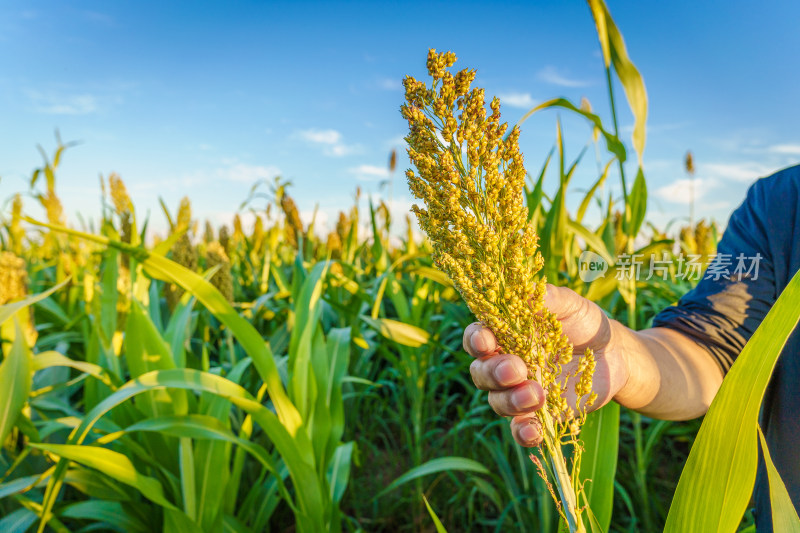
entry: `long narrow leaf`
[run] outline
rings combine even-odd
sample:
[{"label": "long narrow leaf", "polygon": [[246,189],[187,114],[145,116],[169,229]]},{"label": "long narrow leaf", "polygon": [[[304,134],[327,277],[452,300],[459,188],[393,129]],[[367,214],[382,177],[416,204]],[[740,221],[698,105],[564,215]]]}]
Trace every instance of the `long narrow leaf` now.
[{"label": "long narrow leaf", "polygon": [[750,499],[756,476],[758,442],[756,428],[761,403],[775,364],[788,338],[800,319],[800,270],[794,276],[745,347],[730,370],[705,417],[680,478],[667,520],[665,532],[678,533],[689,531],[735,531]]},{"label": "long narrow leaf", "polygon": [[417,467],[410,469],[404,474],[397,478],[385,488],[377,495],[378,498],[412,480],[428,475],[445,471],[469,471],[484,474],[490,474],[489,470],[483,465],[474,460],[462,457],[439,457],[431,460]]},{"label": "long narrow leaf", "polygon": [[612,516],[614,489],[614,481],[616,474],[619,443],[619,421],[620,411],[619,404],[612,402],[600,409],[589,414],[580,435],[584,448],[580,466],[580,479],[584,484],[585,496],[590,509],[602,531],[609,531]]},{"label": "long narrow leaf", "polygon": [[137,471],[128,457],[118,452],[104,448],[91,446],[30,443],[29,446],[46,451],[58,456],[98,470],[118,481],[136,489],[145,497],[157,504],[168,509],[176,509],[174,505],[166,499],[162,484],[156,479],[142,474]]},{"label": "long narrow leaf", "polygon": [[800,533],[800,519],[792,501],[778,471],[775,467],[773,462],[762,431],[758,426],[758,434],[768,476],[770,499],[772,515],[773,530],[782,533]]},{"label": "long narrow leaf", "polygon": [[639,159],[639,166],[642,167],[642,160],[645,146],[647,109],[647,95],[642,77],[637,69],[628,56],[625,44],[622,35],[614,22],[604,0],[588,0],[589,5],[596,24],[597,31],[606,66],[612,64],[622,85],[635,120],[633,132],[633,145]]},{"label": "long narrow leaf", "polygon": [[7,357],[0,365],[0,448],[2,446],[12,429],[19,414],[28,398],[32,384],[31,360],[30,351],[26,343],[25,337],[16,318],[15,321],[15,334],[11,349]]},{"label": "long narrow leaf", "polygon": [[19,311],[29,306],[46,298],[66,284],[70,280],[68,279],[61,283],[52,287],[46,291],[29,297],[19,301],[0,306],[0,325],[1,325]]}]

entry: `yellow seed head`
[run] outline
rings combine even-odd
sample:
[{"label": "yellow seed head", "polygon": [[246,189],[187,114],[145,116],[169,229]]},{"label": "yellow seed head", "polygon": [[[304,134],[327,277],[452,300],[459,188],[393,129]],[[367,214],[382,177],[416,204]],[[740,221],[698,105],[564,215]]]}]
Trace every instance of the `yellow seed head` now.
[{"label": "yellow seed head", "polygon": [[27,275],[25,261],[11,252],[3,250],[0,254],[0,306],[25,297],[27,293]]},{"label": "yellow seed head", "polygon": [[187,230],[191,227],[192,215],[191,203],[189,197],[183,197],[180,202],[178,213],[176,219],[176,232],[187,228]]},{"label": "yellow seed head", "polygon": [[[500,122],[500,101],[494,97],[487,108],[483,89],[470,87],[475,75],[475,70],[462,70],[454,76],[447,70],[457,60],[452,52],[440,53],[430,49],[427,61],[428,74],[434,79],[430,87],[410,77],[405,77],[406,101],[400,112],[408,122],[408,154],[417,171],[407,170],[406,175],[412,194],[424,204],[411,207],[422,229],[430,239],[434,264],[447,274],[475,316],[493,330],[505,352],[519,354],[528,364],[530,376],[536,376],[547,394],[547,408],[555,420],[563,419],[562,430],[569,431],[569,421],[576,415],[565,401],[566,382],[561,371],[572,359],[572,348],[555,316],[544,307],[545,280],[538,275],[543,263],[534,226],[529,222],[524,197],[526,173],[519,145],[519,128],[515,127],[506,135],[508,125]],[[590,393],[594,358],[590,352],[584,356],[576,390],[581,397]]]},{"label": "yellow seed head", "polygon": [[233,283],[230,260],[224,248],[220,243],[215,241],[209,244],[206,250],[206,267],[211,268],[220,265],[219,269],[210,280],[212,284],[218,289],[229,302],[233,302]]},{"label": "yellow seed head", "polygon": [[117,173],[111,173],[108,178],[111,197],[111,199],[117,214],[121,215],[125,213],[131,213],[133,210],[133,205],[124,183]]}]

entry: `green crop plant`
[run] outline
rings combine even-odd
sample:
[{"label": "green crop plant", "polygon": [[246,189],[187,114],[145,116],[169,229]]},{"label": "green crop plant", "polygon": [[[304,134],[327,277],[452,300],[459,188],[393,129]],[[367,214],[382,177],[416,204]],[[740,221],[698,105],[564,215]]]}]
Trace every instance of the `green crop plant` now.
[{"label": "green crop plant", "polygon": [[[22,189],[0,200],[0,531],[349,531],[557,531],[563,524],[546,485],[527,456],[469,380],[470,357],[461,351],[461,335],[472,316],[450,281],[433,266],[431,241],[419,237],[411,220],[391,220],[386,204],[359,192],[326,229],[292,211],[291,184],[279,178],[255,185],[236,217],[220,228],[204,222],[185,199],[178,208],[161,203],[168,232],[146,242],[144,229],[154,222],[140,216],[119,175],[102,179],[101,220],[69,220],[58,196],[57,172],[68,162],[71,144],[58,141]],[[585,150],[568,159],[565,137],[578,135],[555,120],[553,152],[525,182],[523,214],[539,236],[545,276],[597,302],[613,317],[635,327],[647,327],[654,315],[690,289],[693,282],[679,277],[677,253],[712,255],[718,236],[714,225],[704,221],[673,231],[644,222],[647,195],[643,171],[632,180],[622,174],[629,151],[613,117],[601,120],[588,103],[554,99],[534,109],[521,126],[545,120],[553,110],[578,116],[589,125]],[[657,531],[666,524],[674,531],[735,531],[751,489],[752,449],[759,436],[753,417],[772,360],[796,314],[796,281],[729,375],[736,388],[751,386],[750,403],[723,388],[693,449],[699,423],[660,422],[611,405],[587,416],[582,432],[584,448],[579,479],[596,520],[585,524],[588,531]],[[621,85],[637,124],[643,124],[647,103],[618,32],[603,3],[591,1],[611,97]],[[666,276],[625,280],[617,256],[630,252],[667,260]],[[609,263],[607,275],[588,282],[580,278],[579,257],[588,250]],[[566,200],[578,194],[575,176],[587,163],[596,173],[572,210]],[[46,222],[25,222],[35,205],[50,213]],[[712,476],[732,460],[738,465],[735,476]],[[793,519],[783,499],[777,498],[775,515]],[[644,144],[641,125],[632,148],[640,155]],[[742,374],[760,376],[753,384],[742,383]],[[755,353],[770,355],[755,369]]]}]

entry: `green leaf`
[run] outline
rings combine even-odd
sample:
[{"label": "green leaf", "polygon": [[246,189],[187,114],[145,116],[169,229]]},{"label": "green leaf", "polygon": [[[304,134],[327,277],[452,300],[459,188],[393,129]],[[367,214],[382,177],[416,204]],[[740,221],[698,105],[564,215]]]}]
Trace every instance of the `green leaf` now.
[{"label": "green leaf", "polygon": [[38,474],[22,477],[3,483],[0,483],[0,500],[12,495],[24,492],[37,485],[41,481],[42,476]]},{"label": "green leaf", "polygon": [[627,234],[631,239],[637,236],[645,217],[647,205],[647,190],[646,181],[641,167],[639,167],[629,198],[630,206],[630,222],[626,229]]},{"label": "green leaf", "polygon": [[360,317],[368,324],[378,331],[384,337],[405,346],[417,348],[428,343],[430,336],[428,332],[418,327],[391,319],[383,318],[374,319],[367,316]]},{"label": "green leaf", "polygon": [[599,116],[585,110],[581,109],[568,100],[563,98],[555,98],[538,105],[529,111],[518,121],[517,125],[521,124],[536,112],[545,109],[557,107],[569,110],[585,118],[591,122],[593,126],[599,130],[605,139],[608,150],[614,154],[623,163],[626,159],[626,154],[625,147],[615,134],[609,132],[605,129]]},{"label": "green leaf", "polygon": [[768,475],[770,499],[772,515],[773,530],[782,533],[800,533],[800,519],[792,501],[778,471],[775,467],[765,439],[762,431],[759,425],[757,429],[763,455]]},{"label": "green leaf", "polygon": [[427,499],[423,493],[422,497],[429,513],[434,523],[437,533],[447,533],[447,531],[438,517],[429,503]]},{"label": "green leaf", "polygon": [[0,519],[0,531],[11,533],[25,533],[36,520],[38,517],[34,512],[26,508],[21,508]]},{"label": "green leaf", "polygon": [[135,488],[145,497],[155,503],[169,509],[176,509],[174,505],[165,498],[162,484],[156,479],[142,474],[137,471],[128,457],[118,452],[104,448],[92,446],[29,443],[29,446],[46,451],[63,458],[95,469],[120,482]]},{"label": "green leaf", "polygon": [[68,470],[64,478],[64,482],[90,497],[96,500],[99,499],[113,501],[127,501],[131,499],[126,491],[127,489],[95,470],[81,467],[77,467]]},{"label": "green leaf", "polygon": [[76,361],[69,358],[56,351],[48,351],[37,354],[33,357],[32,366],[34,372],[53,367],[69,367],[91,376],[113,389],[118,385],[118,378],[100,366],[82,361]]},{"label": "green leaf", "polygon": [[528,220],[532,220],[540,206],[542,198],[544,194],[543,189],[543,183],[546,172],[553,154],[554,149],[551,149],[547,156],[543,165],[540,171],[539,176],[535,183],[533,190],[529,191],[526,184],[526,202],[528,210]]},{"label": "green leaf", "polygon": [[0,306],[0,326],[4,323],[20,310],[29,306],[46,298],[69,282],[69,278],[42,293],[37,294],[16,302],[7,304]]},{"label": "green leaf", "polygon": [[580,465],[580,479],[584,484],[585,498],[600,528],[604,531],[610,530],[613,505],[614,487],[614,481],[616,474],[619,443],[619,421],[620,411],[619,404],[611,402],[598,410],[588,414],[581,431],[580,437],[584,447]]},{"label": "green leaf", "polygon": [[731,368],[705,417],[680,478],[666,523],[665,533],[693,531],[735,531],[750,499],[756,476],[758,450],[757,435],[757,421],[762,400],[776,362],[788,338],[800,319],[800,271],[798,271],[784,290]]},{"label": "green leaf", "polygon": [[[156,279],[173,283],[194,295],[217,319],[230,329],[247,354],[253,359],[253,363],[269,389],[269,394],[281,420],[292,435],[296,433],[302,422],[299,412],[289,399],[284,388],[272,353],[256,329],[235,310],[220,292],[200,275],[160,255],[149,253],[142,248],[133,246],[101,236],[79,231],[66,227],[42,222],[26,217],[21,217],[26,222],[121,250],[131,254],[138,259],[149,275]],[[301,451],[305,451],[306,445],[301,445]],[[311,452],[309,445],[307,452]]]},{"label": "green leaf", "polygon": [[164,533],[202,533],[203,531],[199,525],[183,512],[173,509],[165,510],[164,519],[164,524],[163,529]]},{"label": "green leaf", "polygon": [[331,494],[331,499],[333,502],[340,503],[348,484],[350,476],[350,467],[355,443],[352,441],[341,445],[337,448],[328,470],[328,478]]},{"label": "green leaf", "polygon": [[568,227],[576,234],[585,241],[586,246],[587,245],[599,255],[611,266],[613,266],[615,262],[612,255],[606,247],[605,244],[601,238],[578,222],[572,220],[568,220]]},{"label": "green leaf", "polygon": [[605,166],[599,178],[587,192],[582,201],[576,213],[575,220],[580,223],[585,215],[585,213],[596,193],[597,189],[604,184],[609,172],[611,165],[615,160],[613,157]]},{"label": "green leaf", "polygon": [[379,493],[376,497],[379,498],[408,482],[421,477],[435,473],[453,471],[467,471],[476,472],[482,474],[490,474],[489,470],[483,465],[474,460],[462,457],[454,457],[442,457],[433,459],[417,467],[412,468],[404,474],[397,478]]},{"label": "green leaf", "polygon": [[60,518],[69,518],[100,521],[105,523],[106,526],[116,526],[116,531],[129,532],[146,532],[147,528],[127,512],[125,508],[118,502],[114,501],[107,501],[95,499],[76,503],[68,505],[59,511]]},{"label": "green leaf", "polygon": [[[297,495],[299,506],[295,516],[298,522],[304,524],[311,530],[325,530],[323,515],[329,501],[324,497],[313,466],[313,456],[308,459],[298,443],[306,432],[299,432],[292,437],[274,413],[259,402],[243,388],[227,379],[209,373],[188,369],[175,369],[151,372],[125,384],[89,412],[70,438],[70,442],[81,443],[98,420],[107,412],[136,395],[155,390],[173,388],[213,394],[226,399],[250,414],[274,444],[287,466],[295,486],[304,487]],[[59,474],[57,470],[51,479],[46,498],[54,499],[59,489]]]},{"label": "green leaf", "polygon": [[0,365],[0,449],[10,433],[30,393],[32,381],[31,360],[30,351],[27,345],[26,340],[17,320],[14,319],[15,333],[13,342],[9,353]]},{"label": "green leaf", "polygon": [[587,0],[596,24],[597,31],[606,67],[612,64],[622,85],[635,120],[633,132],[633,145],[639,160],[639,166],[641,167],[646,138],[647,100],[647,94],[642,77],[637,69],[628,56],[624,40],[603,0]]},{"label": "green leaf", "polygon": [[[308,419],[317,396],[318,385],[314,377],[311,361],[313,345],[312,341],[319,326],[319,320],[321,309],[319,304],[322,292],[322,280],[327,268],[327,262],[321,262],[316,264],[300,286],[295,291],[294,307],[295,313],[295,324],[292,330],[289,348],[289,366],[291,373],[289,388],[293,402],[304,419]],[[295,280],[300,277],[295,275]]]},{"label": "green leaf", "polygon": [[453,285],[450,279],[444,273],[437,269],[426,266],[415,266],[407,271],[409,272],[434,281],[446,287],[452,287]]},{"label": "green leaf", "polygon": [[[283,386],[273,354],[256,329],[233,309],[222,294],[207,281],[197,274],[174,262],[159,256],[151,255],[142,262],[148,273],[157,278],[174,283],[191,293],[219,320],[228,327],[247,354],[252,358],[254,365],[267,386],[270,397],[278,413],[279,418],[291,435],[295,435],[302,422],[299,412],[289,399]],[[299,449],[303,453],[305,446],[301,445]]]}]

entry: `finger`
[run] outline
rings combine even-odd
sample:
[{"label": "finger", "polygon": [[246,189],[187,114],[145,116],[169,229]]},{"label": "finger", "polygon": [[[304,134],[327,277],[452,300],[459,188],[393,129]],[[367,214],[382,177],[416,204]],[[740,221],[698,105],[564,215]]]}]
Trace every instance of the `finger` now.
[{"label": "finger", "polygon": [[575,352],[581,352],[587,347],[598,347],[608,342],[610,335],[607,318],[601,309],[595,304],[568,288],[548,284],[544,299],[545,305],[551,313],[555,314],[557,319],[562,323],[563,331],[572,343]]},{"label": "finger", "polygon": [[516,442],[522,446],[528,447],[532,447],[540,445],[543,439],[542,432],[542,425],[537,415],[532,413],[514,417],[511,422],[511,427],[512,435]]},{"label": "finger", "polygon": [[545,305],[551,313],[555,314],[558,319],[562,321],[584,313],[585,311],[582,297],[567,287],[560,287],[547,283],[544,298]]},{"label": "finger", "polygon": [[470,364],[470,371],[474,384],[478,389],[490,391],[503,390],[520,384],[527,380],[527,368],[523,360],[516,355],[506,354],[500,354],[476,359]]},{"label": "finger", "polygon": [[482,357],[499,353],[499,346],[496,338],[494,334],[490,329],[479,323],[474,323],[466,328],[463,341],[465,351],[474,357]]},{"label": "finger", "polygon": [[544,403],[544,394],[540,385],[532,380],[526,380],[525,382],[512,388],[498,391],[490,391],[488,399],[490,405],[497,414],[503,416],[516,416],[528,414],[541,408]]},{"label": "finger", "polygon": [[471,341],[470,340],[473,333],[482,327],[483,327],[481,323],[477,322],[473,322],[465,328],[464,333],[462,340],[462,347],[466,352],[474,357],[477,357],[472,351]]}]

